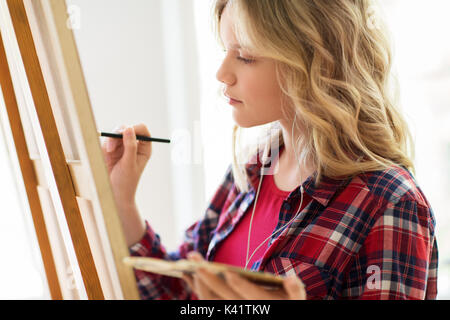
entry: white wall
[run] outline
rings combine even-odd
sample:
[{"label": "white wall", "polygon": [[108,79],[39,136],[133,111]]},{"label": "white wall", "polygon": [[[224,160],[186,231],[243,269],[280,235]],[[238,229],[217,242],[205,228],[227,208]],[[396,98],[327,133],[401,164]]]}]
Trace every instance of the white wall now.
[{"label": "white wall", "polygon": [[439,252],[438,285],[438,299],[450,299],[450,219],[448,213],[448,205],[450,181],[450,97],[447,92],[450,87],[450,43],[442,36],[445,31],[450,29],[450,22],[448,15],[450,4],[448,0],[382,0],[394,47],[394,63],[400,84],[400,90],[401,106],[411,127],[416,149],[416,178],[433,209],[436,220],[436,234]]},{"label": "white wall", "polygon": [[48,299],[50,295],[48,286],[45,277],[45,273],[30,210],[28,204],[17,156],[14,146],[1,87],[0,89],[0,189],[1,208],[0,213],[0,254],[2,258],[0,265],[0,299]]}]

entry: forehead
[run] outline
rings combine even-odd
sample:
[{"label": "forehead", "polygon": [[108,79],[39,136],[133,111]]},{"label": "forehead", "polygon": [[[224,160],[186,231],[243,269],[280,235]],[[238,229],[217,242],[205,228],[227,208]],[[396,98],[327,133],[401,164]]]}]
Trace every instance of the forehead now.
[{"label": "forehead", "polygon": [[230,9],[228,4],[224,9],[221,16],[220,23],[220,35],[223,42],[232,42],[233,47],[236,47],[240,45],[236,43],[236,38],[234,29],[234,21],[232,16],[230,13]]},{"label": "forehead", "polygon": [[239,42],[236,36],[235,29],[236,27],[232,8],[229,8],[229,5],[227,5],[222,13],[220,24],[220,36],[225,47],[232,49],[250,49],[245,46],[242,46]]},{"label": "forehead", "polygon": [[[229,3],[224,9],[221,16],[219,29],[220,31],[220,36],[224,49],[233,50],[240,50],[255,57],[263,58],[261,52],[252,39],[248,35],[246,31],[245,32],[247,26],[240,23],[237,20],[240,15],[236,12],[237,8]],[[238,31],[236,34],[236,30]]]}]

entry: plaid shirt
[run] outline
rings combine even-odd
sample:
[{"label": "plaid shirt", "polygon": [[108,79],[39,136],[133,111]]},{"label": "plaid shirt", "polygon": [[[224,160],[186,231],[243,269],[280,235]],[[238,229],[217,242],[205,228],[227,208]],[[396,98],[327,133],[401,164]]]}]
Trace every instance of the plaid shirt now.
[{"label": "plaid shirt", "polygon": [[[308,299],[435,299],[437,294],[437,277],[438,255],[433,211],[421,190],[410,173],[405,168],[396,166],[382,171],[367,172],[347,179],[337,180],[325,177],[318,187],[314,185],[315,172],[303,184],[304,190],[312,199],[291,225],[282,232],[273,236],[263,257],[252,265],[251,269],[282,275],[297,274],[305,285]],[[239,192],[235,186],[230,165],[221,184],[215,193],[202,219],[187,229],[185,239],[176,252],[166,252],[158,236],[147,222],[147,232],[142,240],[130,248],[131,255],[155,257],[170,260],[184,259],[189,251],[198,251],[208,260],[213,261],[218,244],[226,239],[253,203],[258,185],[261,165],[258,157],[245,165],[250,181],[250,192]],[[183,280],[135,270],[139,290],[142,299],[198,299]],[[300,188],[296,188],[287,198],[280,209],[277,228],[287,223],[295,213],[300,201]]]}]

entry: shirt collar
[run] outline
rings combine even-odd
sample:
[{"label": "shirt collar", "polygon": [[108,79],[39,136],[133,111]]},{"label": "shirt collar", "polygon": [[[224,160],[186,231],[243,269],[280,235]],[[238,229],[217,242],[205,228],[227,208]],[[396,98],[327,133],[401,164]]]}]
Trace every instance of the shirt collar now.
[{"label": "shirt collar", "polygon": [[[345,186],[350,179],[349,178],[333,179],[323,175],[320,184],[316,186],[315,181],[318,173],[316,171],[304,181],[303,186],[306,193],[312,198],[322,204],[325,208],[341,186]],[[255,192],[258,188],[262,164],[260,159],[262,158],[262,151],[258,154],[253,155],[250,161],[244,165],[249,179],[249,188]],[[298,187],[292,191],[289,197],[300,197],[300,187]],[[274,159],[277,159],[282,146],[280,145],[277,151],[275,149]],[[271,161],[264,167],[269,168],[271,164]],[[272,153],[272,148],[269,152],[269,160]]]}]

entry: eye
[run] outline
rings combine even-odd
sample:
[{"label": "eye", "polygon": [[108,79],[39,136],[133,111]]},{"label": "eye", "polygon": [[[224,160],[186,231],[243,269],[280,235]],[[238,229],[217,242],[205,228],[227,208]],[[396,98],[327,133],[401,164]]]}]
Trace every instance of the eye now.
[{"label": "eye", "polygon": [[249,64],[255,61],[251,59],[247,59],[240,56],[238,56],[237,59],[241,61],[245,64]]}]

